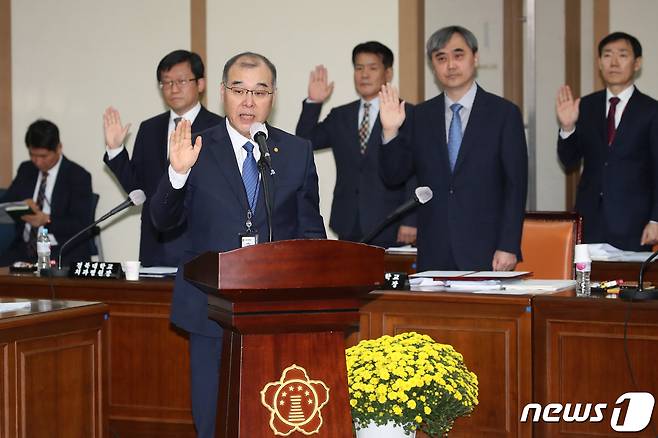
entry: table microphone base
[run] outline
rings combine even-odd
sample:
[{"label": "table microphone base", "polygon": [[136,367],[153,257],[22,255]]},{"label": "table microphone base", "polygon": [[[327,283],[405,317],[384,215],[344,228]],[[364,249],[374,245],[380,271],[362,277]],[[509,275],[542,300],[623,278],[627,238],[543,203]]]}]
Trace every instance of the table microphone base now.
[{"label": "table microphone base", "polygon": [[627,289],[622,289],[620,293],[620,297],[622,300],[633,301],[639,301],[658,300],[658,290],[654,289],[644,290],[640,290],[633,288]]},{"label": "table microphone base", "polygon": [[[69,268],[67,267],[61,267],[59,268],[52,268],[50,269],[50,273],[45,276],[60,277],[68,277],[69,273]],[[43,273],[42,276],[44,276]]]}]

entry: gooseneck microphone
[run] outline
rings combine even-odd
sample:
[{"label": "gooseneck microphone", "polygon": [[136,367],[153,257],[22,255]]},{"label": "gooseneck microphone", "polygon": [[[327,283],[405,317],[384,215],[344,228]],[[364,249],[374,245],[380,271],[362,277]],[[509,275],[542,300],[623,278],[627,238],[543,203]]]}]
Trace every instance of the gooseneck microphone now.
[{"label": "gooseneck microphone", "polygon": [[370,243],[382,230],[405,214],[419,205],[425,204],[433,198],[433,192],[429,187],[425,186],[415,188],[414,196],[408,201],[389,214],[382,222],[363,238],[360,241],[360,243]]},{"label": "gooseneck microphone", "polygon": [[640,268],[637,288],[622,289],[620,293],[620,298],[625,300],[634,301],[641,301],[658,299],[658,291],[654,289],[652,290],[644,290],[643,285],[644,273],[646,269],[658,254],[658,250],[650,255],[642,264]]},{"label": "gooseneck microphone", "polygon": [[264,196],[268,227],[268,242],[273,242],[272,219],[271,192],[269,175],[270,177],[275,175],[274,169],[272,168],[271,157],[267,143],[268,132],[265,124],[261,122],[254,122],[250,127],[250,137],[258,144],[261,156],[258,162],[258,166],[260,173],[263,186]]},{"label": "gooseneck microphone", "polygon": [[273,176],[274,172],[271,166],[271,157],[268,146],[266,141],[268,137],[268,133],[267,128],[265,124],[261,122],[254,122],[250,127],[250,135],[253,140],[258,144],[261,156],[267,163],[270,169],[270,174]]},{"label": "gooseneck microphone", "polygon": [[86,227],[85,227],[73,236],[64,242],[60,248],[58,259],[58,268],[53,272],[53,276],[64,276],[68,275],[68,271],[62,268],[61,262],[63,253],[66,246],[78,237],[103,221],[123,210],[133,205],[138,206],[143,204],[146,199],[146,194],[140,189],[130,191],[128,199],[127,199],[104,215],[100,218],[96,220]]}]

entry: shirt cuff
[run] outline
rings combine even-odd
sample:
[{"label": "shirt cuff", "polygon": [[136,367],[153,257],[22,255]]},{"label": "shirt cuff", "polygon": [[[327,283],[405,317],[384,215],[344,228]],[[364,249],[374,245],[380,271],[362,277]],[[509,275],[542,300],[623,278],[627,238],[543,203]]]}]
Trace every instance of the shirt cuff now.
[{"label": "shirt cuff", "polygon": [[106,146],[106,151],[108,155],[108,159],[111,160],[115,158],[117,156],[125,149],[124,145],[121,145],[120,147],[113,149],[107,148]]},{"label": "shirt cuff", "polygon": [[174,189],[181,189],[185,184],[191,171],[191,168],[184,174],[180,174],[175,171],[171,165],[169,165],[168,170],[169,179],[171,184]]},{"label": "shirt cuff", "polygon": [[570,131],[564,131],[561,129],[560,128],[559,134],[560,138],[564,140],[565,139],[567,138],[575,132],[575,128]]}]

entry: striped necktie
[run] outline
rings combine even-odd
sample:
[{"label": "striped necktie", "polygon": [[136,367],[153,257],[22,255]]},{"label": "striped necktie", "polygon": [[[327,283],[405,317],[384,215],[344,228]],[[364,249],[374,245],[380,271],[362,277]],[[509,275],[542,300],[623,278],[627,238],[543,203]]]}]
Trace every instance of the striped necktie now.
[{"label": "striped necktie", "polygon": [[360,124],[358,134],[359,134],[360,152],[363,156],[365,154],[369,137],[370,131],[370,117],[369,110],[372,103],[364,102],[364,108],[362,120]]},{"label": "striped necktie", "polygon": [[247,156],[242,168],[242,177],[248,200],[250,209],[254,213],[258,194],[258,180],[259,176],[258,167],[253,152],[254,145],[250,142],[246,142],[243,147],[247,152]]}]

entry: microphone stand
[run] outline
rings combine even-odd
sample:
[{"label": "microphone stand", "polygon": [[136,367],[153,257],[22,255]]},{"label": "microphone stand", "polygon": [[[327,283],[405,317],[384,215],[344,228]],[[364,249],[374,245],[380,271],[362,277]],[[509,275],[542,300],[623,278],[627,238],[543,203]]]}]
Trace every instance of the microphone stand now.
[{"label": "microphone stand", "polygon": [[396,220],[398,219],[399,215],[393,214],[387,218],[382,222],[374,229],[359,241],[359,243],[363,243],[368,244],[384,230],[388,226]]},{"label": "microphone stand", "polygon": [[624,289],[620,292],[620,298],[625,300],[636,301],[643,301],[647,300],[658,299],[658,291],[654,290],[644,290],[643,285],[644,273],[646,269],[650,264],[658,255],[658,250],[650,255],[642,264],[639,273],[638,288]]},{"label": "microphone stand", "polygon": [[272,208],[270,200],[271,189],[269,176],[273,176],[275,173],[265,155],[261,153],[261,157],[258,162],[258,166],[263,186],[268,227],[268,242],[273,242]]},{"label": "microphone stand", "polygon": [[68,276],[69,268],[63,268],[61,262],[64,249],[67,245],[83,234],[96,226],[103,221],[112,216],[116,213],[133,204],[132,203],[128,203],[119,206],[107,213],[100,218],[96,220],[86,227],[81,230],[62,244],[59,251],[57,268],[54,270],[51,269],[50,275],[54,277],[64,277]]}]

